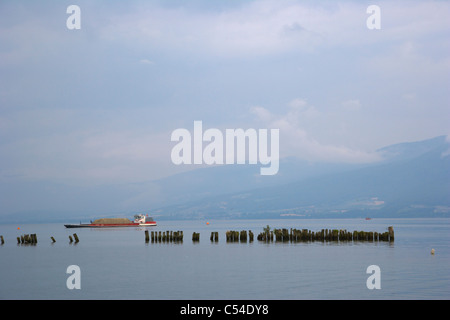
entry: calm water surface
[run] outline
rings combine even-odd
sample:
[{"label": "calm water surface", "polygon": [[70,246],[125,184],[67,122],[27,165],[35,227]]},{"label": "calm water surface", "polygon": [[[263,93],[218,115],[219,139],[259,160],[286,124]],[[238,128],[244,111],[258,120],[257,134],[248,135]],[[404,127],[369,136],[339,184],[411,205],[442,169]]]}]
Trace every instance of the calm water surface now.
[{"label": "calm water surface", "polygon": [[[6,243],[0,246],[0,299],[363,299],[450,299],[450,219],[375,219],[368,221],[361,219],[320,219],[284,220],[235,220],[199,221],[160,221],[157,227],[147,228],[152,231],[184,231],[184,242],[180,244],[170,243],[144,243],[144,228],[66,229],[62,224],[0,225],[0,232]],[[272,228],[306,228],[314,231],[326,228],[385,232],[388,226],[395,226],[395,243],[324,243],[320,242],[304,243],[264,243],[256,241],[256,236],[268,224]],[[225,243],[225,230],[252,230],[255,235],[254,243]],[[369,275],[365,272],[369,265],[379,265],[381,272],[381,289],[369,290],[365,284]],[[68,265],[78,265],[81,271],[81,289],[68,290],[66,283],[69,276],[66,272]],[[17,245],[16,237],[28,233],[37,233],[38,245]],[[69,244],[68,236],[76,232],[80,239],[79,244]],[[211,243],[209,238],[212,231],[219,231],[219,243]],[[192,243],[191,238],[193,231],[200,232],[200,243]],[[57,240],[52,244],[51,235]],[[429,254],[434,247],[435,255]]]}]

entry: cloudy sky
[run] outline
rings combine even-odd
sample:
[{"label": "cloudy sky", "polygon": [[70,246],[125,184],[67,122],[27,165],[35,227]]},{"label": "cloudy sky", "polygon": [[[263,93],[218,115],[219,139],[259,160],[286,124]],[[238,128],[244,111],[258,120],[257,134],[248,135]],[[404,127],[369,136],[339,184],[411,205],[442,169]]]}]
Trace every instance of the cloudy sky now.
[{"label": "cloudy sky", "polygon": [[[280,128],[280,156],[293,156],[313,161],[366,162],[377,161],[376,149],[395,143],[421,140],[449,133],[450,43],[450,3],[446,1],[267,1],[218,0],[164,1],[4,1],[0,2],[0,181],[2,190],[24,181],[51,181],[80,185],[140,182],[161,178],[193,167],[173,165],[169,155],[174,144],[170,139],[171,132],[179,127],[193,131],[193,120],[203,120],[203,128]],[[367,7],[376,3],[381,10],[381,30],[371,30],[366,27]],[[81,10],[81,29],[68,30],[66,22],[70,15],[65,9],[75,3]],[[10,209],[0,205],[2,212]]]}]

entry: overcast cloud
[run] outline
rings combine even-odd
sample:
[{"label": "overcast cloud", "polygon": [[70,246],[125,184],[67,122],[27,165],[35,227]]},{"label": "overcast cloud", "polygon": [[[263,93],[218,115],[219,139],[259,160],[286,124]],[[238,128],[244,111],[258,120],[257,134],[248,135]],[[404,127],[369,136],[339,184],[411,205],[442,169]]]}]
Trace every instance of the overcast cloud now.
[{"label": "overcast cloud", "polygon": [[[3,186],[22,181],[61,181],[78,185],[148,181],[193,168],[172,165],[170,133],[180,127],[192,130],[194,120],[202,120],[204,128],[280,128],[280,156],[294,156],[312,161],[371,162],[379,160],[376,149],[394,143],[421,140],[448,133],[450,72],[449,19],[450,3],[446,1],[378,1],[381,11],[381,30],[369,30],[366,26],[368,2],[364,1],[133,1],[76,1],[72,3],[57,1],[1,1],[0,6],[0,182]],[[68,30],[66,7],[76,3],[81,9],[81,30]]]}]

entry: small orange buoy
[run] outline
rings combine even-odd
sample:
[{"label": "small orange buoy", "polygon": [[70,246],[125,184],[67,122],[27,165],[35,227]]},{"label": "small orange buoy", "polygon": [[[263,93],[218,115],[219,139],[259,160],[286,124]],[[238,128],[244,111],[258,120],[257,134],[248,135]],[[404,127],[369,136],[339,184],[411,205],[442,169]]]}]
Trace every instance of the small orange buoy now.
[{"label": "small orange buoy", "polygon": [[20,230],[20,227],[18,227],[17,230]]},{"label": "small orange buoy", "polygon": [[207,225],[209,225],[209,222],[206,222]]}]

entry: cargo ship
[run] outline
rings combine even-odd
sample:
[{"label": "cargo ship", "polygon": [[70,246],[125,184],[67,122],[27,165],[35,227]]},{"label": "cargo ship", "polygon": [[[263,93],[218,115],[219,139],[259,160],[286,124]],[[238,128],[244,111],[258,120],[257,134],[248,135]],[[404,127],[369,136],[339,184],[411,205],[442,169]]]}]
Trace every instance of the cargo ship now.
[{"label": "cargo ship", "polygon": [[92,222],[88,224],[65,224],[64,226],[67,228],[80,228],[85,227],[94,228],[117,227],[137,227],[156,226],[156,222],[152,218],[147,215],[142,214],[138,214],[134,216],[134,222],[126,218],[105,218],[97,219]]}]

